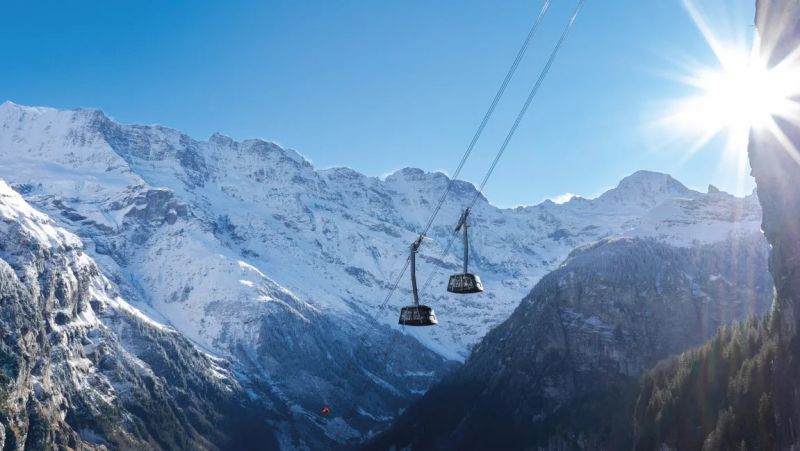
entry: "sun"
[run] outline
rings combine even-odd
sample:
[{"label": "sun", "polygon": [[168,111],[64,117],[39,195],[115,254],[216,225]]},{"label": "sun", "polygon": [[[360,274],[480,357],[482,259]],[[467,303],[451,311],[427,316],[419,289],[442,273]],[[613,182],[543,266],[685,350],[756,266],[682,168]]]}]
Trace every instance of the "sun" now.
[{"label": "sun", "polygon": [[693,73],[683,79],[686,83],[696,89],[697,94],[676,102],[669,118],[682,128],[698,132],[703,138],[701,144],[720,133],[736,136],[747,135],[752,128],[769,128],[778,117],[790,118],[797,114],[797,103],[792,99],[798,94],[798,72],[787,70],[789,66],[777,66],[769,69],[766,59],[757,51],[760,47],[756,36],[751,50],[721,47],[717,50],[718,66],[713,68],[696,68]]},{"label": "sun", "polygon": [[686,114],[692,114],[696,116],[698,126],[711,130],[763,127],[767,127],[774,117],[787,113],[791,104],[792,86],[775,71],[768,69],[767,64],[759,55],[737,53],[733,50],[731,55],[726,57],[722,69],[717,71],[703,71],[695,76],[693,83],[701,92],[698,96],[688,100],[684,106]]},{"label": "sun", "polygon": [[682,162],[686,162],[715,138],[722,136],[725,142],[719,169],[731,174],[730,165],[734,166],[741,185],[746,173],[748,140],[752,130],[764,130],[779,134],[778,120],[800,121],[800,63],[800,50],[791,53],[780,62],[769,64],[769,56],[761,53],[762,46],[755,29],[749,42],[723,42],[712,29],[692,1],[684,0],[684,6],[711,49],[716,58],[705,66],[697,65],[687,67],[679,78],[690,90],[690,95],[669,101],[656,122],[660,126],[666,126],[669,133],[679,142],[688,142]]}]

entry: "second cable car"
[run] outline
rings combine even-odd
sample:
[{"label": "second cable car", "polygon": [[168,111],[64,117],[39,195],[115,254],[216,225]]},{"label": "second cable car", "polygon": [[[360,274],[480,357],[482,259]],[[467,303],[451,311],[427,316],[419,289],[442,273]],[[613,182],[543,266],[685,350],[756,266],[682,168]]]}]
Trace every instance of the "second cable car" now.
[{"label": "second cable car", "polygon": [[479,276],[469,273],[468,269],[469,253],[469,244],[467,219],[471,208],[467,208],[462,215],[455,230],[456,234],[459,230],[463,230],[464,255],[463,262],[463,273],[450,276],[448,284],[447,291],[456,294],[469,294],[478,293],[483,291],[483,286]]}]

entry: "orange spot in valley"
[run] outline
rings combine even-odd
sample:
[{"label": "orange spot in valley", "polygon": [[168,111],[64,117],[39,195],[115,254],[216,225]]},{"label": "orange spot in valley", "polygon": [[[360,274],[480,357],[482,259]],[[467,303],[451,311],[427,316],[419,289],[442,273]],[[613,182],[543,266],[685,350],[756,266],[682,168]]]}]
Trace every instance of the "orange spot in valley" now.
[{"label": "orange spot in valley", "polygon": [[322,412],[323,415],[325,415],[329,414],[330,410],[328,407],[323,407],[321,412]]}]

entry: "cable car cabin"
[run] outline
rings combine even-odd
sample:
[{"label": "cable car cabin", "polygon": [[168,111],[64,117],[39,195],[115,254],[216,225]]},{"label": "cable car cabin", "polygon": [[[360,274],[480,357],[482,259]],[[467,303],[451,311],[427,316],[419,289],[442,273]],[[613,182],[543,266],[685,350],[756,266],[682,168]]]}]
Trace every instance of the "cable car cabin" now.
[{"label": "cable car cabin", "polygon": [[479,276],[473,274],[466,273],[462,274],[457,274],[450,276],[447,289],[448,292],[458,294],[468,294],[479,293],[483,291],[483,286]]},{"label": "cable car cabin", "polygon": [[456,232],[463,230],[464,255],[463,260],[463,273],[452,275],[449,279],[447,290],[449,292],[459,294],[470,294],[482,292],[483,288],[482,282],[478,276],[468,272],[469,254],[469,248],[468,227],[467,220],[470,213],[470,208],[467,208],[461,217],[455,231]]},{"label": "cable car cabin", "polygon": [[399,324],[407,326],[430,326],[438,324],[438,321],[432,308],[424,305],[414,305],[401,308]]},{"label": "cable car cabin", "polygon": [[416,270],[415,257],[424,236],[420,236],[411,246],[410,251],[410,262],[412,289],[414,303],[413,305],[401,308],[399,323],[400,325],[415,326],[432,326],[439,323],[432,308],[421,304],[420,306],[416,280]]}]

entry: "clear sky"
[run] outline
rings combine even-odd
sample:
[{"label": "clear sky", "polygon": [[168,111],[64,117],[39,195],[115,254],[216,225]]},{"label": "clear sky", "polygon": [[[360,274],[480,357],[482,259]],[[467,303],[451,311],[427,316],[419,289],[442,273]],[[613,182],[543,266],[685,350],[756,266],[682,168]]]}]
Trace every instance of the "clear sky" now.
[{"label": "clear sky", "polygon": [[[402,0],[117,1],[5,0],[0,3],[0,100],[62,108],[97,107],[121,122],[167,125],[204,140],[215,131],[240,139],[261,137],[300,151],[318,167],[347,166],[376,177],[406,166],[452,172],[542,4],[542,0]],[[668,172],[689,186],[704,190],[710,182],[729,192],[750,193],[753,182],[738,185],[730,168],[720,166],[723,138],[713,139],[689,160],[683,158],[689,144],[652,125],[666,101],[692,93],[678,78],[690,64],[715,65],[715,57],[680,0],[589,0],[541,92],[485,191],[491,202],[501,206],[531,204],[569,192],[591,197],[615,185],[620,178],[641,168]],[[551,11],[462,177],[478,183],[576,2],[554,0]],[[745,41],[753,34],[754,0],[702,0],[700,9],[723,39]]]}]

